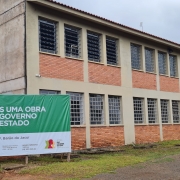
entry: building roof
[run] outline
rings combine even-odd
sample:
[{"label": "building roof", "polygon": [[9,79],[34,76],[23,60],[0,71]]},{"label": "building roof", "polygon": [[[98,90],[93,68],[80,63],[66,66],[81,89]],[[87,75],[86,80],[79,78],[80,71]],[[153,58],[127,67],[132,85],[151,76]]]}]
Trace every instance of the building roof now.
[{"label": "building roof", "polygon": [[54,0],[45,0],[56,4],[70,9],[73,10],[77,11],[84,14],[89,15],[96,18],[106,21],[119,26],[122,27],[126,28],[130,30],[132,30],[136,32],[141,33],[145,35],[152,36],[150,37],[156,38],[160,40],[167,41],[165,42],[171,43],[175,45],[176,45],[180,46],[180,44],[177,43],[163,38],[156,36],[155,35],[144,32],[124,25],[110,20],[96,15],[90,13],[76,8],[72,7],[56,1]]}]

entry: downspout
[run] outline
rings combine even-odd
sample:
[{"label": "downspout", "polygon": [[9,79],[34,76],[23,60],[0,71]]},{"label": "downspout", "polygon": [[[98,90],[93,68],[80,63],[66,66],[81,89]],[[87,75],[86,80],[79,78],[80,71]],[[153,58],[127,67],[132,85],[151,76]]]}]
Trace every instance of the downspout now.
[{"label": "downspout", "polygon": [[24,1],[25,5],[25,9],[24,22],[24,69],[25,83],[25,94],[27,94],[27,54],[26,39],[26,19],[27,15],[25,14],[27,13],[26,10],[27,3],[26,5],[27,1],[25,0]]}]

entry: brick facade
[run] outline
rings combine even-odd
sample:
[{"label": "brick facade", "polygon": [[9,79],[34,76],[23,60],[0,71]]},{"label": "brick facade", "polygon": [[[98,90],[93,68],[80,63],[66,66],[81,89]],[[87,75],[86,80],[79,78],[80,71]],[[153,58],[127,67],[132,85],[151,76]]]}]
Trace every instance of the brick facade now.
[{"label": "brick facade", "polygon": [[154,74],[147,73],[138,71],[134,71],[133,69],[132,74],[132,80],[133,88],[141,88],[146,89],[157,90],[156,77],[156,75]]},{"label": "brick facade", "polygon": [[55,78],[68,80],[83,81],[83,61],[71,59],[63,58],[56,56],[44,54],[39,53],[40,63],[40,73],[42,77]]},{"label": "brick facade", "polygon": [[71,140],[72,150],[75,150],[86,149],[86,128],[84,127],[72,127],[71,130]]},{"label": "brick facade", "polygon": [[172,125],[171,124],[167,125],[163,125],[163,139],[166,140],[180,140],[180,124],[176,124]]},{"label": "brick facade", "polygon": [[139,125],[137,126],[135,126],[135,141],[137,144],[144,143],[149,143],[156,142],[160,141],[160,130],[158,125],[141,126]]},{"label": "brick facade", "polygon": [[179,92],[179,79],[175,78],[168,77],[164,76],[160,76],[160,89],[161,91],[174,92]]},{"label": "brick facade", "polygon": [[92,148],[98,148],[112,146],[117,146],[124,145],[124,127],[120,126],[114,127],[115,126],[111,127],[91,127],[90,133],[91,145]]},{"label": "brick facade", "polygon": [[121,86],[121,69],[118,67],[107,66],[107,65],[93,63],[89,62],[88,65],[89,81],[89,82],[103,84],[113,85],[117,86]]}]

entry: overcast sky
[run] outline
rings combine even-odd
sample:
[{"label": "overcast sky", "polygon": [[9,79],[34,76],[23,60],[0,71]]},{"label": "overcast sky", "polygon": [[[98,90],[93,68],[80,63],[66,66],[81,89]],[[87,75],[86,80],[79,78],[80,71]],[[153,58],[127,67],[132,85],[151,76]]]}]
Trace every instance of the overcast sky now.
[{"label": "overcast sky", "polygon": [[76,8],[108,19],[130,27],[140,30],[142,30],[142,27],[140,27],[140,22],[143,22],[143,31],[177,43],[180,43],[180,0],[55,0],[62,3]]}]

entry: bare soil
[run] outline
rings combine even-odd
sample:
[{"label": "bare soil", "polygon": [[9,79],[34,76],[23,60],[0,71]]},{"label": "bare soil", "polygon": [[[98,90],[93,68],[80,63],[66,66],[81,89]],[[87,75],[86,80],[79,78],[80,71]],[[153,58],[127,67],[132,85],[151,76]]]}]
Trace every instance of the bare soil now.
[{"label": "bare soil", "polygon": [[162,159],[159,159],[151,162],[139,164],[134,166],[126,167],[117,169],[116,171],[108,174],[101,174],[87,180],[180,180],[180,155],[175,155],[173,156],[169,156]]}]

